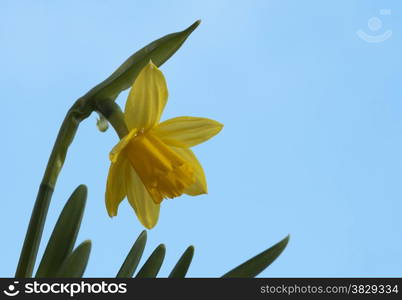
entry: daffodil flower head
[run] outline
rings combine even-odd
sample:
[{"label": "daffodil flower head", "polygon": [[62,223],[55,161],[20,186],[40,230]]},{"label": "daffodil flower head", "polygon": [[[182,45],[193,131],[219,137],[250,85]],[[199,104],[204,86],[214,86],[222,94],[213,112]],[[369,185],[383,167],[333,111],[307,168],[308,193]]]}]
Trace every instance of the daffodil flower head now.
[{"label": "daffodil flower head", "polygon": [[106,206],[109,216],[116,216],[119,204],[126,197],[133,208],[139,220],[146,228],[150,229],[154,227],[158,220],[161,202],[165,199],[177,197],[183,194],[194,196],[207,193],[207,184],[203,169],[190,147],[197,145],[209,139],[215,135],[222,129],[223,125],[211,119],[194,117],[177,117],[160,123],[160,119],[168,97],[168,92],[166,82],[163,74],[151,61],[141,70],[130,91],[125,105],[124,118],[129,133],[113,148],[110,154],[111,163],[107,180],[106,193]]}]

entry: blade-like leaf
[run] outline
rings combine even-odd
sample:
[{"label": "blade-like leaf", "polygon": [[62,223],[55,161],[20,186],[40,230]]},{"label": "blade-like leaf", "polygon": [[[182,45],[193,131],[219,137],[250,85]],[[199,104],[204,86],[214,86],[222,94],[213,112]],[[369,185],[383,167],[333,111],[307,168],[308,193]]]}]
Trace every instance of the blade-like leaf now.
[{"label": "blade-like leaf", "polygon": [[56,277],[61,278],[81,278],[86,268],[88,261],[90,253],[91,247],[91,240],[87,240],[83,242],[67,257],[58,271]]},{"label": "blade-like leaf", "polygon": [[192,260],[194,253],[194,248],[193,246],[189,246],[180,258],[179,260],[171,272],[169,276],[169,278],[184,278],[188,270]]},{"label": "blade-like leaf", "polygon": [[152,60],[155,65],[160,66],[174,54],[181,46],[188,37],[197,27],[201,21],[197,21],[186,29],[180,32],[172,33],[154,41],[135,53],[130,57],[113,73],[105,80],[88,92],[83,98],[89,98],[93,97],[97,99],[115,99],[120,92],[130,87],[133,83],[140,70],[151,60]]},{"label": "blade-like leaf", "polygon": [[145,246],[147,238],[147,234],[145,230],[141,232],[141,233],[132,247],[120,269],[116,277],[119,278],[131,278],[133,275],[138,265],[143,253]]},{"label": "blade-like leaf", "polygon": [[80,226],[85,206],[87,195],[87,189],[85,185],[79,185],[70,197],[63,209],[54,228],[41,261],[36,274],[36,278],[54,277],[63,262],[73,249]]},{"label": "blade-like leaf", "polygon": [[159,271],[163,262],[165,256],[166,248],[165,250],[165,245],[161,244],[153,251],[153,252],[148,259],[144,264],[137,274],[135,278],[155,278]]},{"label": "blade-like leaf", "polygon": [[289,235],[281,241],[265,251],[250,259],[222,276],[227,278],[231,277],[240,278],[251,278],[256,276],[266,268],[280,255],[287,245],[289,240]]}]

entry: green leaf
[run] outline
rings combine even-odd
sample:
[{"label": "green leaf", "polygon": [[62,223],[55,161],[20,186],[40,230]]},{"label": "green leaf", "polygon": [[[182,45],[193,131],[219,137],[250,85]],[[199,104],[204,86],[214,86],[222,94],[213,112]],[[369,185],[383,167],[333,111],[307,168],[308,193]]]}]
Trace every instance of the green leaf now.
[{"label": "green leaf", "polygon": [[161,244],[153,251],[153,252],[143,266],[139,271],[136,276],[136,278],[155,278],[157,275],[160,269],[164,259],[166,250],[165,245]]},{"label": "green leaf", "polygon": [[251,278],[256,276],[266,268],[280,255],[287,245],[289,240],[289,235],[281,241],[265,251],[250,259],[244,263],[235,268],[221,277],[231,278],[235,277],[236,278]]},{"label": "green leaf", "polygon": [[193,246],[189,246],[180,258],[179,260],[171,272],[169,276],[169,278],[184,278],[188,270],[192,260],[194,253],[194,248]]},{"label": "green leaf", "polygon": [[39,266],[36,275],[37,278],[54,277],[63,262],[71,252],[74,246],[77,237],[81,222],[86,202],[87,194],[87,189],[85,185],[79,185],[69,198],[62,211],[54,228]]},{"label": "green leaf", "polygon": [[201,21],[197,21],[186,29],[180,32],[172,33],[154,41],[138,51],[131,56],[113,73],[105,80],[96,86],[87,93],[83,98],[89,98],[93,97],[100,100],[107,99],[114,99],[124,90],[131,87],[141,69],[151,60],[152,60],[155,65],[160,66],[174,54],[181,46],[188,37],[197,27]]},{"label": "green leaf", "polygon": [[141,232],[141,233],[132,247],[120,269],[116,277],[119,278],[131,278],[133,275],[138,265],[143,253],[145,246],[147,238],[147,234],[145,230]]},{"label": "green leaf", "polygon": [[86,240],[79,245],[65,260],[57,273],[55,277],[62,278],[81,278],[86,268],[88,261],[91,249],[91,240]]}]

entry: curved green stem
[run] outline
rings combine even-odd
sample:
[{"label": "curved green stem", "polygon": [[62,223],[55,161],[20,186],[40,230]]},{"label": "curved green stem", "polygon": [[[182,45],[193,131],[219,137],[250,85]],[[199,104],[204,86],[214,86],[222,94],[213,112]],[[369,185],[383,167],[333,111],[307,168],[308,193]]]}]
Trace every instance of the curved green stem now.
[{"label": "curved green stem", "polygon": [[36,259],[37,254],[50,202],[56,183],[59,174],[63,166],[68,149],[74,138],[80,123],[90,115],[94,111],[98,111],[106,117],[115,129],[120,138],[124,136],[128,133],[120,107],[111,99],[105,99],[101,101],[97,101],[93,98],[86,99],[80,97],[69,110],[61,126],[52,151],[39,189],[34,207],[31,216],[24,242],[15,276],[22,278],[31,277]]},{"label": "curved green stem", "polygon": [[98,112],[102,114],[109,122],[113,127],[118,135],[121,139],[129,133],[128,129],[126,125],[124,115],[120,107],[120,106],[110,99],[110,100],[97,101],[96,105]]},{"label": "curved green stem", "polygon": [[80,122],[88,117],[94,109],[93,101],[89,99],[88,100],[81,98],[75,102],[68,112],[61,126],[52,151],[41,183],[39,189],[34,207],[31,216],[20,257],[15,277],[31,277],[38,250],[49,205],[58,176],[64,163],[68,148],[72,142]]}]

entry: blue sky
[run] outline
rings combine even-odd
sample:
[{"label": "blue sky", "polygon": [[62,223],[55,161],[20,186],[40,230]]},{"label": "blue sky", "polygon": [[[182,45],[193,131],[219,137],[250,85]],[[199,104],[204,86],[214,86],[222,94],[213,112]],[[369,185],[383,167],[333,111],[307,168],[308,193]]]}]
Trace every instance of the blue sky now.
[{"label": "blue sky", "polygon": [[[402,73],[401,46],[402,4],[398,1],[273,1],[6,1],[0,1],[0,83],[2,95],[2,134],[0,186],[2,193],[0,226],[3,243],[0,258],[0,276],[13,276],[35,196],[53,143],[65,113],[75,100],[106,77],[133,52],[160,36],[183,29],[199,18],[203,22],[176,55],[161,68],[167,79],[170,97],[163,119],[184,115],[210,117],[226,125],[218,136],[194,149],[207,174],[209,195],[197,197],[183,197],[163,202],[159,224],[149,232],[146,256],[162,241],[167,246],[167,257],[160,274],[165,276],[188,245],[193,244],[197,250],[188,276],[201,277],[218,276],[291,233],[291,241],[282,256],[260,276],[268,277],[402,276],[402,107],[400,83]],[[142,229],[127,201],[120,206],[119,215],[112,219],[108,218],[104,205],[105,183],[109,164],[108,153],[118,140],[114,130],[98,133],[94,114],[82,124],[69,153],[51,204],[43,242],[47,240],[59,213],[67,198],[77,185],[84,183],[90,188],[87,206],[78,240],[92,239],[93,247],[86,276],[101,277],[114,276],[130,247]],[[371,43],[357,36],[358,29],[378,38],[392,30],[392,36],[380,43]],[[124,104],[126,92],[118,98],[118,104]]]}]

